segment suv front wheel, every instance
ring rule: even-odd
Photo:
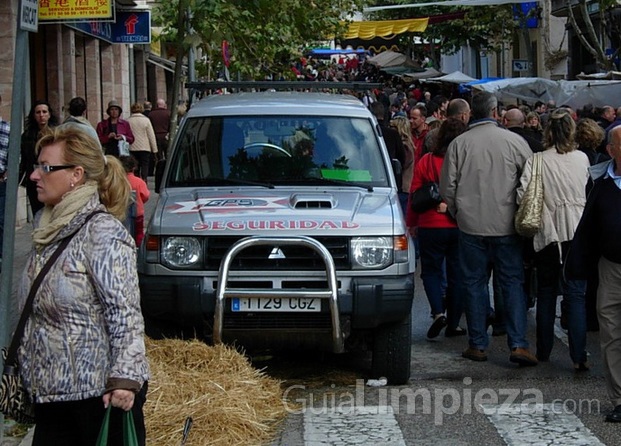
[[[396,323],[386,324],[375,329],[373,345],[372,360],[372,376],[376,378],[382,377],[386,377],[389,384],[394,385],[402,385],[407,384],[410,376],[411,364],[411,331],[412,325],[411,314],[407,314],[409,315],[401,321]]]

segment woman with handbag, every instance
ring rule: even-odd
[[[537,339],[537,357],[539,361],[548,361],[553,347],[557,297],[561,293],[567,309],[569,348],[575,370],[579,371],[588,370],[586,347],[586,321],[585,298],[586,282],[581,280],[566,280],[562,273],[562,266],[565,262],[566,255],[586,202],[585,188],[589,177],[589,161],[586,155],[578,149],[575,141],[576,125],[570,113],[561,108],[550,113],[544,133],[544,152],[537,153],[528,159],[524,167],[517,193],[518,205],[528,207],[527,198],[532,201],[531,196],[526,193],[532,178],[540,182],[543,192],[538,199],[542,201],[539,229],[534,236],[533,241],[537,279],[536,327]]]
[[[55,128],[38,142],[39,156],[30,179],[37,184],[38,199],[46,205],[37,217],[33,234],[34,249],[28,262],[19,291],[21,307],[38,271],[44,269],[45,275],[38,282],[19,348],[18,358],[22,382],[35,404],[35,423],[34,446],[87,445],[95,444],[108,405],[114,406],[110,417],[110,444],[122,445],[122,412],[132,410],[140,444],[145,445],[145,431],[142,410],[146,394],[146,384],[149,374],[144,341],[144,322],[141,314],[134,241],[121,222],[129,205],[130,187],[123,168],[116,158],[103,155],[96,141],[75,125],[64,124]],[[64,240],[66,245],[55,261],[47,262]]]
[[[111,100],[108,104],[107,110],[108,118],[101,121],[97,124],[96,131],[99,137],[100,142],[106,155],[111,155],[117,157],[122,156],[129,156],[129,147],[134,141],[134,136],[129,122],[121,118],[122,109],[119,103],[115,100]],[[121,153],[122,149],[127,151],[127,153]]]
[[[436,338],[446,326],[445,337],[466,335],[466,330],[458,326],[463,312],[463,304],[461,300],[458,251],[458,242],[459,232],[456,221],[447,211],[446,203],[440,200],[427,199],[427,205],[417,195],[426,194],[425,189],[436,190],[445,153],[451,141],[465,131],[467,127],[463,121],[450,117],[440,125],[436,140],[436,144],[431,153],[424,154],[415,165],[409,200],[407,208],[406,223],[413,237],[417,237],[420,249],[421,269],[421,276],[430,306],[433,322],[427,333],[427,338]]]

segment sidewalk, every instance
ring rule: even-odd
[[[17,285],[25,268],[32,245],[32,223],[26,223],[16,229],[15,234],[14,252],[13,279],[12,286],[15,294]],[[8,435],[8,431],[10,431],[15,424],[11,421],[5,421],[4,426],[4,436],[0,446],[31,446],[34,429],[30,429],[27,435],[23,438]],[[155,204],[159,196],[154,191],[154,181],[153,177],[149,177],[148,185],[151,192],[150,200],[145,203],[145,225],[149,220],[155,208]],[[13,326],[17,323],[18,315],[14,315]]]

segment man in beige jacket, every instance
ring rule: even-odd
[[[138,163],[138,171],[135,173],[146,182],[148,175],[150,158],[155,155],[158,151],[155,135],[151,122],[143,113],[143,105],[136,103],[131,106],[131,114],[128,120],[135,139],[130,148],[131,155],[135,157]]]
[[[472,102],[472,118],[467,131],[456,138],[448,147],[440,178],[440,190],[451,214],[456,218],[460,232],[459,249],[469,340],[469,348],[462,353],[463,357],[476,361],[486,361],[489,342],[487,331],[487,318],[490,305],[488,287],[490,276],[489,265],[491,264],[503,296],[508,345],[511,351],[509,361],[522,365],[537,365],[537,359],[528,349],[528,342],[526,338],[527,318],[527,306],[523,283],[522,239],[516,234],[513,221],[516,209],[516,192],[523,167],[532,152],[524,138],[498,126],[498,106],[496,97],[492,93],[482,92],[474,96]]]

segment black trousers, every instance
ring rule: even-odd
[[[89,399],[77,401],[45,403],[35,405],[35,430],[32,446],[85,446],[95,445],[102,424],[105,411],[101,396]],[[145,446],[146,434],[143,411],[143,406],[146,399],[147,386],[146,382],[140,392],[136,395],[133,407],[131,411],[133,415],[138,439],[141,446]],[[123,446],[122,423],[123,410],[113,407],[110,418],[108,446]]]
[[[131,154],[136,160],[138,164],[138,169],[136,175],[143,179],[146,183],[148,177],[149,169],[149,163],[153,153],[146,151],[132,151]]]

